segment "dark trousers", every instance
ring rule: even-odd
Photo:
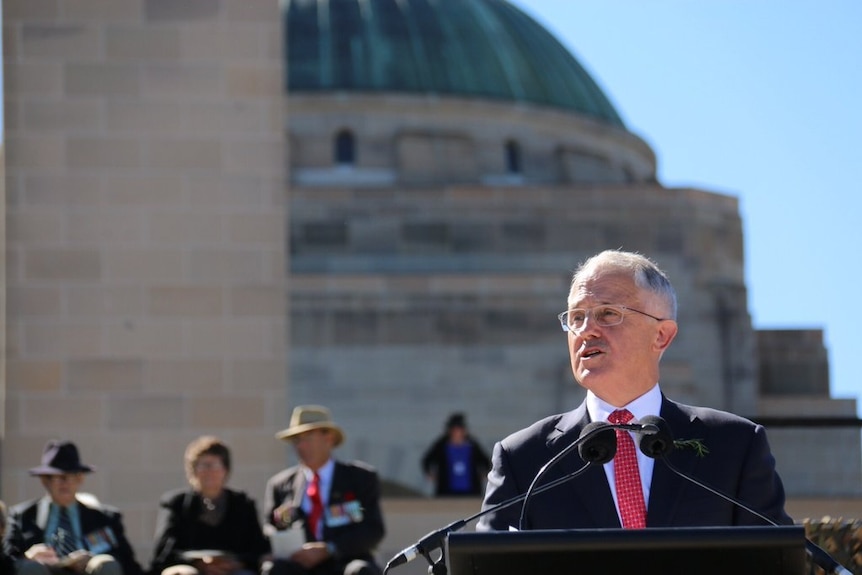
[[[276,559],[265,562],[261,569],[261,575],[380,575],[382,572],[378,566],[371,562],[359,559],[346,562],[331,559],[324,562],[310,570],[293,561],[282,559]]]

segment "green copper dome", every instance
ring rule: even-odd
[[[503,0],[283,0],[287,31],[288,89],[291,93],[342,91],[366,92],[396,92],[446,95],[528,103],[567,109],[619,127],[624,127],[619,116],[601,89],[566,48],[542,26],[519,9]]]

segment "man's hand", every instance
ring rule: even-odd
[[[38,543],[26,550],[25,555],[26,558],[45,565],[54,565],[58,563],[59,559],[54,549],[43,543]]]
[[[237,561],[231,558],[222,556],[207,556],[200,560],[195,561],[194,565],[199,571],[205,575],[229,575],[238,570],[243,566]]]
[[[292,502],[286,502],[273,510],[272,521],[274,526],[278,529],[284,529],[290,526],[294,511],[294,507]]]
[[[77,573],[85,573],[87,565],[92,556],[87,550],[76,550],[59,560],[59,564],[64,567]]]
[[[291,556],[291,560],[295,561],[307,569],[311,569],[328,559],[330,555],[325,542],[309,542],[304,544],[302,548],[296,552]]]

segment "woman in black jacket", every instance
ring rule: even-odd
[[[191,488],[171,491],[162,496],[156,526],[154,555],[150,570],[151,575],[239,575],[245,573],[257,573],[262,556],[269,553],[269,543],[262,531],[255,501],[244,493],[227,488],[226,484],[230,471],[230,452],[224,443],[212,436],[201,436],[190,443],[185,452],[185,469]]]

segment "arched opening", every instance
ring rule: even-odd
[[[512,140],[508,140],[505,144],[505,156],[506,170],[508,174],[521,174],[522,168],[522,160],[520,147],[516,141]]]
[[[354,165],[356,156],[355,141],[353,133],[349,130],[345,129],[338,132],[335,138],[334,147],[334,160],[336,165]]]

